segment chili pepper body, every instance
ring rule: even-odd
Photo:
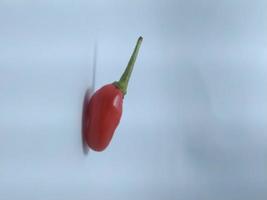
[[[115,130],[117,127],[120,121],[122,113],[123,99],[123,93],[113,84],[108,84],[99,89],[91,98],[88,103],[89,96],[88,92],[85,97],[85,103],[83,121],[83,129],[86,142],[90,148],[96,151],[103,151],[107,147],[111,140]]]
[[[123,98],[126,93],[129,79],[142,41],[142,37],[140,37],[137,43],[133,53],[127,66],[122,76],[119,81],[106,85],[101,88],[95,92],[91,98],[88,90],[85,95],[84,100],[82,122],[82,130],[84,138],[86,142],[90,148],[96,151],[103,151],[109,144],[120,121],[122,115],[123,103]]]

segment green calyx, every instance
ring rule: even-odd
[[[114,82],[113,84],[121,90],[124,95],[127,93],[127,89],[129,80],[135,63],[138,53],[140,47],[143,39],[142,37],[139,37],[137,41],[136,45],[130,59],[126,68],[119,81]]]

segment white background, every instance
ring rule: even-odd
[[[267,59],[266,50],[267,40],[266,1],[229,0],[221,1],[206,0],[110,1],[13,1],[1,0],[0,5],[0,200],[26,199],[31,200],[62,199],[67,200],[100,199],[139,199],[224,200],[267,199],[267,94]],[[127,63],[139,34],[145,37],[124,102],[124,110],[121,122],[109,147],[102,154],[90,151],[87,155],[83,153],[80,128],[82,103],[85,89],[92,86],[93,45],[96,41],[98,45],[96,88],[118,79]]]

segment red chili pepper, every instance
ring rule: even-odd
[[[119,81],[106,85],[101,88],[95,92],[91,98],[90,98],[88,90],[85,95],[83,111],[82,128],[83,134],[86,142],[90,148],[96,151],[103,151],[107,147],[111,140],[115,130],[119,124],[122,113],[123,99],[127,91],[128,82],[132,72],[134,64],[138,54],[139,49],[143,39],[140,36],[127,66],[124,72]]]

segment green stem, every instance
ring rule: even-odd
[[[129,61],[127,66],[119,81],[114,82],[114,85],[118,87],[123,93],[125,95],[127,92],[128,83],[134,66],[138,53],[140,47],[143,39],[142,37],[139,37],[134,50]]]

